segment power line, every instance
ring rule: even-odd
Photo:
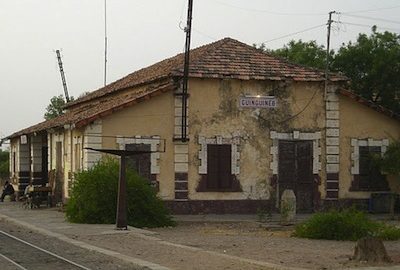
[[[325,23],[323,24],[322,24],[308,28],[295,32],[282,36],[269,40],[262,42],[263,43],[267,43],[277,40],[292,36],[298,34],[302,33],[315,29],[319,28],[326,25]]]
[[[348,17],[352,17],[359,18],[369,20],[374,20],[386,22],[398,24],[400,24],[400,21],[389,20],[387,19],[377,18],[365,16],[355,15],[349,15],[345,13],[343,13],[341,14]]]
[[[215,2],[221,5],[227,6],[233,8],[241,10],[250,11],[248,12],[266,13],[274,15],[289,16],[323,16],[327,14],[325,13],[298,13],[282,12],[278,12],[267,10],[251,8],[242,7],[226,3],[221,1],[216,0],[212,0]],[[386,7],[380,8],[361,10],[357,10],[345,12],[342,14],[347,14],[362,13],[376,11],[392,9],[399,8],[400,4],[395,6]]]
[[[374,26],[370,25],[362,24],[346,22],[342,21],[338,22],[340,23],[350,25],[364,27],[372,28]],[[376,28],[380,29],[392,31],[400,32],[400,29],[391,28],[383,27],[379,27],[379,26]]]
[[[364,10],[352,11],[344,12],[341,14],[347,14],[360,13],[376,11],[391,9],[399,8],[400,6],[400,5],[396,5],[396,6],[387,7],[372,9]]]
[[[268,10],[256,9],[241,7],[223,2],[216,0],[212,0],[215,2],[220,4],[221,5],[227,6],[229,7],[247,11],[261,13],[266,13],[274,15],[291,16],[318,16],[327,15],[324,13],[290,13],[276,12]]]
[[[214,41],[218,40],[216,39],[218,38],[216,38],[201,31],[197,30],[197,29],[192,27],[192,30],[197,33]]]

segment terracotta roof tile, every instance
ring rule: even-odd
[[[176,88],[176,85],[170,81],[165,81],[161,83],[152,85],[142,91],[130,92],[110,97],[102,101],[91,102],[85,105],[69,110],[64,114],[56,118],[48,120],[19,131],[7,137],[6,139],[17,137],[24,134],[29,134],[55,128],[63,127],[66,125],[73,125],[77,127],[86,125],[100,117],[121,109],[144,100],[148,97],[155,96],[163,92]]]
[[[386,108],[369,100],[368,100],[357,94],[347,89],[340,89],[340,94],[344,95],[344,96],[348,97],[357,102],[373,109],[378,112],[382,113],[390,117],[400,121],[400,114]]]
[[[182,76],[184,55],[180,54],[175,57],[169,58],[148,67],[139,70],[98,90],[67,104],[68,111],[63,115],[57,118],[43,122],[15,133],[7,138],[12,138],[20,135],[63,126],[69,124],[80,126],[88,123],[111,112],[140,101],[144,98],[177,87],[173,82],[174,78]],[[253,47],[230,38],[226,38],[219,41],[191,50],[189,76],[195,78],[231,78],[245,80],[282,80],[289,79],[300,81],[324,81],[324,75],[322,71],[294,64],[267,54]],[[333,73],[329,78],[333,81],[347,80],[346,77]],[[140,85],[146,86],[141,90],[133,91],[122,91]]]
[[[323,71],[310,68],[287,62],[286,60],[274,57],[251,46],[230,38],[226,38],[216,42],[191,50],[190,61],[190,77],[209,78],[235,78],[245,80],[279,80],[290,79],[302,81],[324,81],[324,75]],[[184,54],[178,54],[178,55],[132,73],[104,87],[68,104],[67,107],[71,107],[81,103],[131,87],[148,83],[169,77],[180,77],[183,73],[183,66]],[[332,74],[329,78],[333,81],[347,80],[347,78],[338,74]]]

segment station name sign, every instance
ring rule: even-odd
[[[271,96],[256,96],[252,97],[240,97],[239,102],[239,107],[248,108],[276,108],[277,106],[277,100],[275,97]]]

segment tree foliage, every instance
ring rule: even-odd
[[[373,27],[370,35],[360,33],[356,41],[343,44],[337,52],[331,51],[329,55],[330,70],[344,73],[350,80],[350,89],[367,99],[394,111],[400,114],[400,35],[386,31],[382,33],[378,32],[376,27]],[[282,48],[274,50],[268,50],[263,43],[259,48],[273,55],[282,57],[293,62],[311,67],[320,69],[325,68],[325,64],[326,52],[324,46],[318,44],[314,41],[304,42],[301,40],[296,41],[292,40]]]
[[[65,100],[63,96],[61,95],[57,96],[53,96],[50,101],[50,104],[46,107],[46,111],[44,115],[45,120],[49,120],[57,117],[63,114],[64,112],[63,107],[65,104]]]
[[[311,67],[320,69],[324,69],[326,64],[326,50],[323,45],[318,45],[316,41],[303,42],[301,39],[297,41],[292,40],[282,48],[277,49],[269,51],[270,54],[284,58],[292,62]],[[334,53],[332,50],[330,53],[330,57],[332,57]]]
[[[7,151],[3,151],[1,148],[0,150],[0,179],[3,178],[3,179],[8,177],[9,175],[9,152]]]
[[[79,223],[89,223],[108,224],[115,223],[116,218],[117,198],[117,193],[119,174],[119,163],[114,159],[110,158],[106,158],[87,171],[83,171],[76,174],[70,198],[67,205],[66,217],[69,221]],[[128,224],[137,227],[157,227],[175,225],[163,203],[157,196],[154,190],[147,181],[141,178],[133,171],[127,170],[126,176],[128,189]]]
[[[381,33],[377,32],[377,28],[373,26],[371,35],[359,34],[356,43],[349,42],[348,44],[341,47],[335,57],[332,65],[335,70],[342,72],[351,79],[351,89],[365,98],[399,113],[400,111],[400,36],[394,33],[387,32]]]
[[[398,140],[393,142],[388,146],[386,151],[383,157],[381,158],[380,163],[381,170],[386,173],[394,175],[400,175],[400,140]]]

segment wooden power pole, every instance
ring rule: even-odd
[[[187,25],[185,28],[186,35],[185,48],[184,70],[183,74],[182,97],[182,110],[181,133],[181,141],[186,143],[187,139],[187,110],[188,88],[189,67],[190,55],[191,32],[192,19],[193,0],[189,0],[188,4]]]

